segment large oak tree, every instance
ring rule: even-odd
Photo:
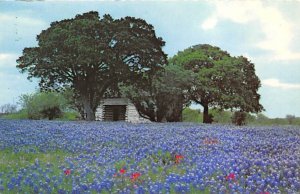
[[[63,89],[67,87],[73,88],[77,95],[83,107],[88,120],[95,120],[95,111],[103,95],[110,86],[122,81],[128,80],[141,82],[151,78],[153,74],[163,66],[166,62],[166,56],[162,50],[165,43],[162,39],[156,36],[153,26],[149,24],[144,20],[131,17],[127,17],[119,19],[114,19],[109,15],[105,15],[101,19],[97,12],[88,12],[73,18],[51,23],[51,25],[48,29],[44,30],[37,36],[38,46],[24,49],[23,54],[17,61],[18,63],[17,67],[23,72],[28,72],[28,78],[36,77],[40,79],[39,85],[42,90],[54,90]]]
[[[256,76],[254,64],[252,63],[246,58],[242,56],[238,57],[232,57],[229,53],[218,48],[207,44],[193,46],[180,52],[171,59],[170,62],[183,67],[187,70],[193,70],[190,75],[193,79],[189,89],[189,93],[193,101],[202,105],[204,109],[203,116],[203,122],[206,123],[210,122],[209,113],[209,107],[216,107],[222,109],[233,109],[245,112],[259,112],[264,109],[259,102],[260,96],[257,92],[260,86],[260,79]]]
[[[160,122],[164,121],[173,122],[177,122],[182,121],[182,112],[183,108],[189,104],[189,98],[188,89],[193,79],[190,76],[190,71],[184,70],[181,66],[169,64],[165,66],[163,70],[157,72],[153,78],[149,82],[137,83],[130,83],[127,85],[121,87],[122,93],[129,97],[136,107],[140,115],[141,116],[148,119],[152,121]]]

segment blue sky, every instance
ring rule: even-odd
[[[268,1],[141,1],[48,1],[39,2],[0,1],[0,106],[6,103],[16,103],[21,94],[34,92],[38,85],[36,80],[31,82],[26,79],[27,74],[20,74],[16,68],[16,60],[22,53],[23,48],[37,46],[36,35],[50,26],[51,22],[73,17],[78,14],[93,10],[98,11],[100,15],[109,14],[116,18],[131,16],[142,18],[154,26],[156,33],[166,41],[165,51],[170,58],[179,51],[193,45],[206,43],[217,46],[235,56],[245,55],[255,64],[256,72],[262,83],[262,87],[258,90],[262,97],[261,102],[266,110],[264,114],[271,118],[278,117],[285,117],[288,113],[300,117],[300,5],[300,1],[278,1],[274,2]]]

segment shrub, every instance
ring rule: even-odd
[[[288,115],[290,114],[286,115],[286,119],[290,125],[293,123],[296,118],[295,115]]]
[[[215,109],[211,109],[210,112],[212,113],[213,117],[213,122],[220,123],[230,123],[231,121],[232,113],[230,111],[222,110]]]
[[[63,110],[66,106],[66,99],[60,94],[56,92],[38,92],[40,93],[36,93],[28,95],[22,95],[21,98],[21,103],[23,107],[23,108],[27,110],[28,118],[31,119],[39,119],[48,118],[49,120],[53,120],[54,118],[58,118],[63,115],[62,114]]]
[[[80,114],[78,112],[74,111],[70,111],[66,112],[63,112],[61,117],[55,120],[71,121],[79,120],[80,118]]]
[[[187,107],[187,108],[184,109],[182,113],[182,114],[183,119],[181,119],[185,122],[202,122],[202,113],[201,115],[200,110],[195,110]]]
[[[232,117],[232,123],[239,126],[244,125],[246,124],[245,120],[246,121],[247,114],[246,113],[241,111],[237,111],[236,113],[235,111]]]

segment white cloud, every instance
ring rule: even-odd
[[[201,27],[205,30],[212,30],[216,26],[219,21],[224,20],[229,20],[236,23],[247,25],[251,22],[255,22],[259,24],[261,32],[264,34],[261,41],[252,44],[256,47],[262,49],[272,52],[272,60],[295,60],[300,59],[300,53],[294,52],[290,49],[291,44],[293,43],[293,39],[296,37],[294,28],[295,24],[291,20],[287,20],[284,16],[276,6],[266,5],[267,2],[259,1],[247,1],[213,1],[214,6],[215,4],[216,9],[213,14],[202,23]],[[260,30],[258,29],[251,29],[249,25],[249,31],[253,30]]]
[[[19,73],[16,67],[16,60],[19,56],[15,53],[0,53],[0,102],[0,106],[6,103],[16,103],[19,95],[23,94],[28,93],[34,90],[38,83],[34,82],[29,82],[27,79],[27,74],[23,74]]]
[[[211,17],[207,19],[202,23],[201,27],[205,30],[209,30],[212,29],[217,25],[218,19],[215,17]]]
[[[19,57],[15,54],[7,53],[0,53],[0,68],[10,67],[14,67],[17,63],[16,64],[16,59]]]
[[[268,79],[262,80],[262,84],[265,86],[276,88],[285,89],[300,89],[300,84],[289,83],[285,83],[281,82],[277,79],[271,78],[273,79]]]
[[[12,44],[12,40],[17,41],[21,40],[19,39],[35,38],[35,35],[41,31],[43,29],[45,29],[48,24],[42,20],[35,18],[20,15],[17,13],[0,13],[0,43],[3,41],[10,41]]]
[[[37,83],[35,82],[29,82],[26,78],[27,75],[23,74],[4,73],[0,72],[0,99],[0,106],[7,103],[11,103],[15,104],[17,102],[20,95],[23,94],[32,93],[30,92],[35,91],[36,86],[37,88]]]

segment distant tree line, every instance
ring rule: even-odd
[[[16,113],[17,111],[17,107],[16,105],[7,103],[8,104],[5,104],[1,106],[0,107],[0,112],[1,114],[5,114]]]
[[[182,121],[182,112],[192,101],[203,106],[203,123],[210,123],[214,120],[209,112],[210,108],[221,110],[229,110],[237,112],[237,120],[246,113],[258,113],[264,109],[259,102],[260,96],[257,92],[261,82],[255,73],[254,65],[244,56],[235,57],[217,47],[206,44],[196,45],[179,52],[169,60],[162,49],[165,44],[162,38],[156,36],[153,26],[142,19],[130,17],[114,19],[109,15],[104,15],[101,19],[97,12],[89,12],[80,15],[76,15],[75,18],[52,22],[49,28],[43,31],[37,36],[38,46],[23,49],[23,54],[17,61],[17,68],[23,73],[28,73],[28,79],[39,78],[39,85],[42,92],[52,91],[63,92],[68,91],[68,97],[73,107],[77,109],[86,120],[95,120],[95,112],[102,98],[125,96],[132,100],[141,116],[157,122],[167,121],[172,122]],[[48,106],[44,105],[43,111],[39,110],[37,115],[43,115],[53,119],[55,114],[59,114],[59,106]],[[26,96],[30,99],[37,98],[34,103],[43,103],[43,95]]]
[[[297,116],[291,115],[293,118],[291,122],[289,117],[290,117],[289,113],[285,118],[270,118],[265,115],[262,113],[255,114],[249,113],[245,113],[245,120],[240,124],[243,125],[300,125],[300,117],[295,117]],[[235,118],[235,112],[232,112],[229,110],[210,109],[210,111],[213,118],[213,123],[228,124],[232,123],[238,125],[237,120],[239,120]],[[183,111],[183,121],[186,122],[196,122],[200,123],[204,121],[202,119],[203,115],[203,111],[198,110],[187,107]]]

